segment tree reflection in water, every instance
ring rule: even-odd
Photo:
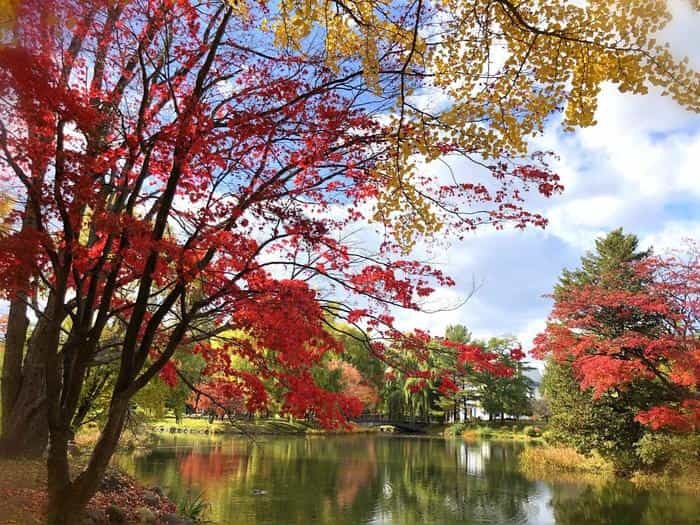
[[[177,496],[192,488],[204,490],[213,507],[212,519],[221,525],[324,524],[497,524],[566,525],[697,524],[696,516],[700,515],[700,502],[689,496],[639,491],[629,484],[615,482],[597,487],[567,483],[552,483],[527,479],[517,471],[518,455],[523,445],[518,443],[467,442],[403,437],[359,436],[289,438],[267,438],[256,444],[241,438],[184,438],[178,437],[164,439],[161,446],[141,454],[119,457],[118,463],[147,484],[165,486]]]

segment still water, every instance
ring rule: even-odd
[[[156,448],[117,457],[117,463],[147,485],[159,485],[176,497],[189,490],[202,491],[212,506],[209,518],[219,525],[309,525],[314,524],[353,525],[357,524],[428,525],[472,524],[493,525],[677,525],[700,524],[700,498],[689,495],[637,490],[625,482],[610,482],[593,485],[570,482],[553,482],[528,479],[517,471],[518,456],[524,445],[517,443],[475,442],[394,436],[270,437],[252,443],[244,438],[201,438],[176,436],[163,438]]]

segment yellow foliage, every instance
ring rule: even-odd
[[[17,0],[0,0],[0,36],[6,30],[12,28],[15,20],[15,16],[17,5]]]
[[[266,24],[273,31],[277,45],[301,53],[321,53],[333,71],[360,71],[369,90],[390,104],[391,128],[397,145],[387,147],[393,159],[381,165],[378,176],[386,177],[385,191],[379,200],[374,219],[391,222],[408,245],[414,235],[401,231],[406,228],[428,234],[443,227],[432,210],[430,199],[419,193],[411,180],[419,168],[411,161],[415,154],[430,162],[442,155],[438,144],[448,138],[461,152],[491,163],[494,159],[517,158],[527,154],[529,138],[542,132],[547,117],[561,110],[566,130],[595,124],[598,94],[605,83],[615,84],[620,91],[643,94],[653,85],[692,111],[700,111],[700,75],[681,57],[673,57],[667,44],[657,40],[658,32],[670,22],[669,0],[533,0],[525,3],[512,0],[450,0],[403,2],[388,0],[365,0],[322,2],[314,0],[280,0]],[[411,104],[411,95],[426,86],[449,98],[444,108],[429,110]],[[699,10],[699,0],[684,0]]]
[[[222,332],[210,340],[210,344],[215,348],[221,348],[227,345],[231,345],[234,349],[237,342],[244,343],[248,343],[256,346],[254,339],[249,333],[241,329],[227,330]],[[236,353],[235,350],[230,350],[229,354],[231,361],[231,365],[233,369],[243,371],[254,371],[253,365],[247,358]]]
[[[9,195],[4,193],[0,195],[0,235],[8,232],[10,228],[6,225],[4,221],[7,216],[13,208],[13,204],[12,200]]]

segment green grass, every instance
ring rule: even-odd
[[[325,429],[313,424],[302,421],[279,418],[273,418],[246,420],[236,420],[235,425],[226,420],[218,419],[210,423],[208,417],[198,417],[192,416],[182,417],[179,422],[171,415],[166,417],[150,421],[146,424],[149,430],[156,433],[224,434],[260,434],[283,435],[310,434],[324,434],[372,433],[377,432],[376,428],[353,425],[349,428]],[[439,433],[444,427],[440,425],[439,429],[433,429],[434,433]]]
[[[465,439],[471,440],[478,439],[487,439],[501,441],[541,441],[541,427],[537,425],[538,432],[533,432],[533,426],[522,424],[501,424],[500,422],[492,423],[484,422],[476,425],[465,425],[459,435]]]
[[[173,417],[166,417],[148,423],[148,427],[155,432],[174,433],[223,434],[305,434],[313,427],[297,421],[292,422],[282,419],[259,419],[248,421],[236,421],[234,426],[228,421],[216,420],[210,423],[207,417],[182,417],[179,422]]]
[[[211,509],[211,505],[204,497],[204,492],[192,492],[188,491],[184,495],[177,503],[177,510],[179,515],[189,518],[196,523],[207,523],[206,518]]]

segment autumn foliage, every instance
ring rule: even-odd
[[[542,357],[549,354],[558,361],[571,363],[582,390],[591,389],[596,398],[607,392],[624,391],[636,385],[650,383],[658,394],[637,411],[636,420],[654,429],[690,431],[700,428],[700,287],[700,252],[697,245],[690,243],[685,250],[666,256],[650,256],[629,265],[638,284],[632,287],[604,278],[598,283],[571,287],[557,298],[546,331],[536,338],[535,355]]]
[[[359,410],[373,410],[379,401],[379,396],[376,388],[369,384],[367,380],[356,367],[349,363],[342,361],[331,362],[330,367],[331,370],[338,368],[341,372],[342,393],[360,402]]]
[[[52,334],[65,368],[59,412],[69,415],[80,391],[80,379],[89,361],[104,350],[102,334],[110,327],[122,332],[120,391],[129,397],[159,373],[167,383],[176,381],[175,365],[170,359],[178,347],[189,343],[209,361],[209,373],[234,378],[222,392],[250,397],[254,406],[264,403],[259,378],[275,379],[288,389],[287,409],[298,415],[312,403],[339,403],[315,390],[303,371],[338,344],[326,330],[327,315],[359,322],[398,338],[384,304],[416,309],[434,287],[453,283],[438,270],[396,256],[403,247],[389,229],[379,252],[369,257],[336,235],[364,216],[364,212],[386,188],[386,162],[392,157],[397,130],[354,102],[357,87],[314,56],[273,52],[273,41],[255,28],[264,11],[238,16],[231,8],[215,2],[206,14],[187,1],[160,3],[71,2],[41,7],[23,3],[15,45],[0,48],[3,94],[14,103],[3,108],[4,182],[26,200],[9,218],[18,223],[31,212],[36,225],[14,231],[3,239],[0,257],[2,288],[8,294],[41,292],[54,311],[45,313],[54,320],[69,318],[73,327],[66,341]],[[542,218],[521,210],[513,182],[534,183],[546,196],[559,188],[556,175],[535,167],[498,165],[493,174],[504,183],[496,198],[484,185],[462,183],[438,191],[495,207],[480,218],[444,215],[468,230],[484,222],[542,223]],[[247,333],[247,340],[228,344],[223,350],[206,349],[208,338],[231,328]],[[246,358],[260,374],[243,374],[228,369],[226,351]],[[363,296],[363,308],[332,305],[329,300],[338,293]],[[327,419],[329,423],[343,416],[337,405]],[[244,41],[257,41],[256,50],[243,46]],[[429,190],[431,180],[420,181]]]
[[[3,388],[4,442],[22,448],[29,417],[49,438],[50,522],[67,523],[95,490],[118,441],[133,397],[158,375],[169,384],[181,379],[176,352],[198,352],[207,362],[211,393],[237,399],[251,410],[265,406],[268,388],[282,393],[284,412],[298,416],[314,414],[324,425],[338,424],[358,409],[357,401],[316,387],[308,371],[328,353],[342,351],[332,333],[336,320],[365,329],[367,351],[395,365],[403,352],[425,357],[429,338],[406,336],[394,328],[391,307],[418,309],[435,288],[454,284],[447,275],[406,255],[418,240],[442,233],[456,238],[483,225],[545,226],[546,218],[523,207],[527,190],[547,197],[562,191],[558,176],[547,169],[547,153],[529,153],[526,137],[541,132],[547,117],[564,109],[567,126],[590,125],[600,83],[610,79],[625,90],[644,93],[648,82],[665,86],[678,102],[696,108],[697,74],[648,37],[668,21],[664,6],[636,8],[637,2],[614,2],[616,16],[607,16],[598,3],[582,9],[557,0],[543,1],[541,11],[517,6],[505,0],[439,4],[366,2],[352,3],[149,0],[13,1],[12,22],[0,45],[0,185],[17,197],[0,245],[0,291],[10,302]],[[108,363],[116,369],[101,437],[84,472],[72,480],[66,450],[88,371]],[[449,177],[423,167],[446,154],[472,164]],[[494,39],[505,42],[510,54],[502,65],[491,68]],[[444,108],[423,107],[415,96],[444,94]],[[463,357],[487,369],[493,358],[467,348]],[[216,347],[215,339],[230,331],[245,335]],[[353,237],[358,226],[370,236],[369,247]],[[230,366],[233,356],[249,363],[245,373]],[[436,20],[444,20],[447,32],[435,31]],[[33,453],[43,449],[44,440],[36,439]]]

